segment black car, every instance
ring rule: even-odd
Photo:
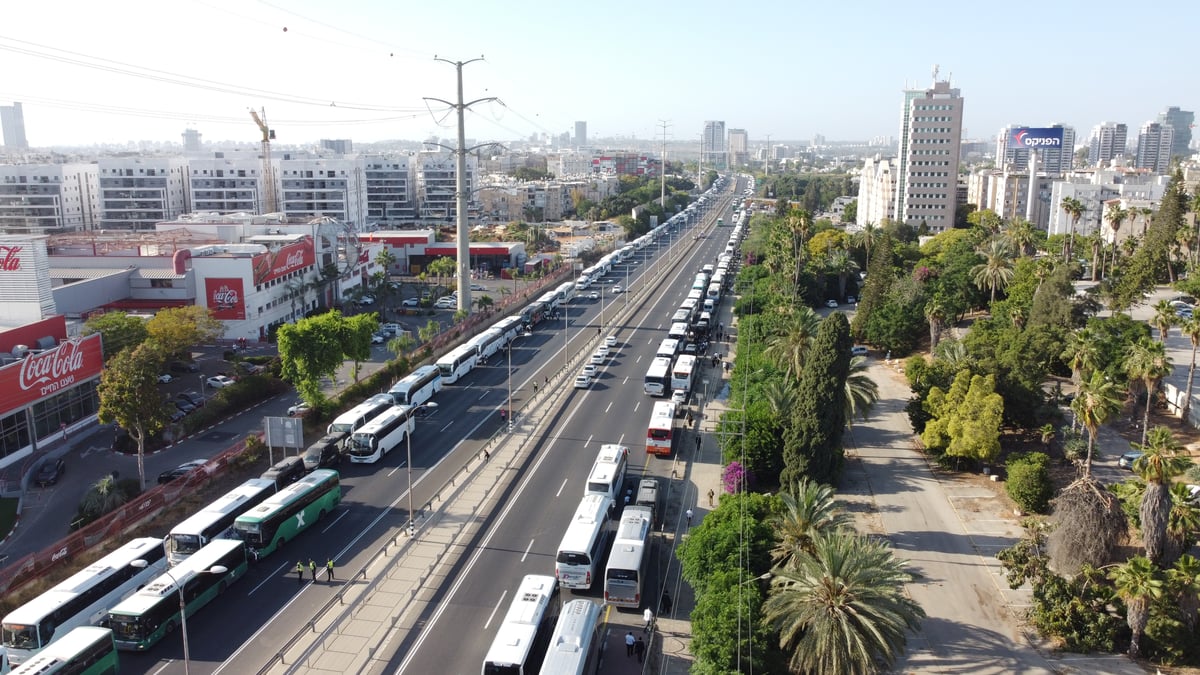
[[[177,373],[198,373],[200,370],[199,366],[193,362],[175,361],[170,364],[170,371]]]
[[[186,401],[196,408],[204,406],[206,399],[198,393],[188,391],[178,394],[178,400]]]
[[[196,406],[190,402],[186,400],[181,398],[174,401],[174,405],[181,411],[185,413],[189,413],[196,410]]]
[[[207,460],[193,460],[177,467],[160,473],[156,481],[160,484],[166,484],[186,475],[196,469],[205,464]]]
[[[60,458],[49,458],[42,463],[36,472],[34,481],[38,486],[43,487],[56,484],[65,472],[66,468],[65,461]]]

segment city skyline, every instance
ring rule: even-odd
[[[858,140],[896,135],[902,90],[931,86],[933,66],[964,94],[964,137],[987,139],[1006,125],[1064,123],[1083,131],[1109,119],[1137,129],[1171,105],[1195,111],[1200,93],[1179,83],[1189,81],[1187,48],[1177,40],[1156,42],[1154,65],[1113,58],[1102,69],[1051,70],[1038,25],[1065,28],[1103,49],[1127,39],[1126,27],[1106,13],[1017,2],[1006,12],[1014,21],[995,22],[943,1],[912,10],[880,2],[867,10],[845,6],[772,5],[768,22],[750,16],[712,21],[729,7],[715,2],[573,6],[528,1],[519,9],[455,1],[404,7],[369,1],[336,8],[310,0],[281,4],[224,0],[181,0],[178,4],[125,0],[117,14],[111,6],[68,0],[53,5],[26,3],[1,10],[0,53],[7,69],[0,104],[23,103],[26,133],[31,148],[148,141],[180,143],[184,128],[198,129],[208,141],[259,139],[247,110],[263,108],[280,144],[314,143],[321,138],[349,138],[358,143],[454,136],[454,115],[444,104],[424,98],[455,98],[455,68],[433,60],[487,58],[464,68],[465,99],[499,97],[467,112],[467,136],[483,140],[511,140],[572,132],[576,120],[587,120],[589,138],[659,138],[658,120],[670,120],[669,141],[698,143],[706,120],[724,120],[728,128],[746,129],[749,138]],[[939,35],[939,40],[911,44],[894,36],[918,32]],[[1183,26],[1200,11],[1179,6],[1173,14]]]

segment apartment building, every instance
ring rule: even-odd
[[[367,155],[363,157],[366,182],[367,221],[390,226],[413,221],[416,217],[416,211],[413,200],[413,165],[411,156],[405,155]]]
[[[950,87],[950,81],[935,81],[927,90],[905,90],[901,125],[899,161],[894,209],[895,219],[915,226],[925,224],[934,234],[953,227],[957,203],[958,186],[957,181],[962,131],[963,99],[959,89]]]
[[[98,166],[101,214],[99,226],[103,229],[154,230],[155,223],[176,218],[189,210],[188,188],[188,164],[184,158],[176,157],[155,158],[119,157],[99,159]]]
[[[457,213],[456,200],[456,181],[457,171],[455,154],[442,150],[436,151],[422,151],[416,155],[417,201],[418,215],[422,218],[433,218],[446,219],[455,218]],[[477,159],[469,154],[466,158],[467,172],[464,183],[468,197],[468,211],[477,206],[476,190],[478,183]]]
[[[0,234],[53,234],[96,229],[101,214],[98,166],[94,164],[26,164],[22,165],[0,165]]]
[[[278,196],[279,159],[272,159],[271,179],[264,178],[263,160],[249,153],[244,156],[227,157],[225,152],[216,152],[213,157],[189,158],[188,163],[188,177],[191,200],[191,211],[205,212],[262,214],[268,211],[268,194],[271,190]]]
[[[365,225],[367,214],[367,189],[364,160],[360,157],[332,158],[306,158],[282,159],[279,168],[279,181],[281,190],[280,209],[288,218],[303,218],[329,217],[348,224],[357,229]]]

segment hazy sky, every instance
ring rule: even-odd
[[[930,84],[933,63],[963,91],[968,137],[991,137],[1005,124],[1071,123],[1081,138],[1100,120],[1126,122],[1131,132],[1169,105],[1200,109],[1200,81],[1191,34],[1200,18],[1200,3],[1171,1],[1145,15],[1113,2],[840,2],[776,0],[743,3],[705,0],[631,1],[355,0],[16,0],[0,4],[0,103],[23,101],[29,143],[38,146],[145,140],[178,142],[184,127],[198,128],[207,140],[259,140],[247,109],[263,107],[280,143],[305,143],[321,138],[350,138],[358,142],[454,135],[454,119],[444,105],[421,97],[455,98],[454,68],[433,60],[434,55],[454,60],[487,57],[464,68],[465,99],[496,96],[504,103],[478,103],[466,117],[468,138],[505,140],[573,129],[574,120],[587,120],[589,136],[660,137],[659,120],[669,120],[672,141],[699,140],[704,120],[725,120],[727,128],[746,128],[751,139],[859,139],[897,134],[903,87]]]

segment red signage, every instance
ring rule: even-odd
[[[20,259],[19,255],[23,248],[22,246],[0,246],[0,271],[16,271],[20,269]]]
[[[295,271],[315,264],[315,256],[313,244],[311,237],[305,237],[304,239],[282,247],[275,251],[255,256],[252,260],[254,285],[261,285]]]
[[[205,278],[205,294],[207,307],[211,310],[212,316],[219,320],[242,320],[246,318],[242,278]]]
[[[4,415],[42,399],[67,390],[74,384],[88,380],[100,374],[103,366],[101,335],[97,333],[84,337],[71,339],[50,350],[37,354],[31,354],[20,361],[0,368],[0,415]]]

